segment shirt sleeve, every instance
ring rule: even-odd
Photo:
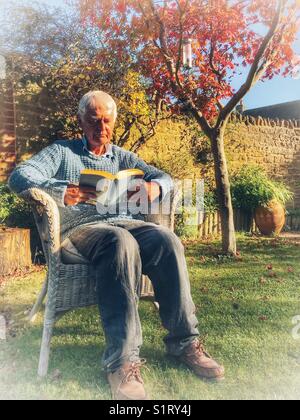
[[[146,163],[135,154],[131,152],[125,152],[125,168],[123,169],[136,168],[142,170],[144,173],[144,180],[147,182],[155,182],[159,184],[161,191],[161,200],[163,200],[169,192],[173,191],[174,185],[173,181],[170,175],[158,169],[153,166]]]
[[[59,207],[65,207],[64,198],[69,181],[65,180],[60,180],[55,178],[61,164],[62,156],[61,148],[55,143],[47,147],[27,161],[21,164],[14,170],[9,179],[8,184],[11,190],[16,193],[19,194],[31,188],[38,188],[49,194],[55,201]]]

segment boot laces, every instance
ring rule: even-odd
[[[136,380],[142,384],[144,383],[142,377],[141,378],[140,368],[144,366],[146,364],[146,360],[145,359],[141,359],[141,360],[137,362],[133,362],[130,366],[128,370],[124,379],[124,381],[128,382]]]
[[[212,358],[208,352],[206,351],[202,342],[198,340],[196,340],[196,341],[192,343],[193,348],[198,356],[200,356],[200,357],[204,355],[209,358],[212,359]]]

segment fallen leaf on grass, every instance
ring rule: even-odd
[[[260,298],[262,299],[261,300],[266,302],[270,300],[272,298],[269,296],[264,296]]]
[[[273,271],[272,271],[268,273],[268,277],[272,278],[276,278],[277,276],[277,274]]]
[[[259,317],[259,320],[262,321],[267,321],[268,319],[268,317],[266,316],[263,316]]]

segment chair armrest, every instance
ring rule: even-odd
[[[174,187],[170,193],[166,196],[164,200],[159,206],[159,214],[149,214],[145,216],[145,221],[165,226],[174,231],[175,219],[175,212],[179,201],[181,197],[181,191],[178,184],[174,183]]]
[[[61,257],[60,252],[61,243],[60,236],[60,216],[57,204],[55,202],[51,196],[40,189],[36,188],[31,188],[18,195],[31,205],[35,220],[44,250],[48,265],[53,258],[59,262]]]

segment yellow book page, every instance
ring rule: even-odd
[[[111,179],[109,180],[122,179],[135,175],[144,175],[143,171],[139,169],[129,169],[123,170],[119,172],[115,175],[111,174],[110,172],[97,170],[91,170],[87,169],[87,170],[80,171],[82,175],[91,175],[100,176],[104,178]]]

